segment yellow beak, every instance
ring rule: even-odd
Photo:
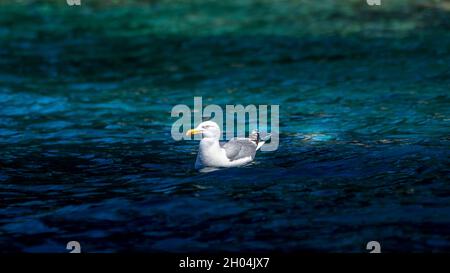
[[[191,129],[186,132],[186,136],[189,136],[202,133],[202,131],[197,129]]]

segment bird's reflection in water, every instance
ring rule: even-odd
[[[208,173],[216,171],[217,171],[225,168],[208,167],[207,167],[197,170],[202,173]]]

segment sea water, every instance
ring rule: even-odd
[[[84,252],[156,251],[311,251],[366,252],[366,243],[375,240],[381,243],[382,251],[450,251],[450,186],[449,182],[450,100],[450,10],[443,2],[425,6],[418,1],[382,1],[381,7],[369,6],[363,1],[277,1],[234,0],[230,1],[117,1],[107,4],[97,1],[82,1],[81,6],[67,6],[65,1],[3,1],[0,5],[0,252],[66,252],[66,242],[79,241]],[[194,96],[201,96],[205,104],[280,105],[280,139],[277,151],[258,152],[255,162],[245,167],[200,173],[193,170],[199,141],[175,141],[170,134],[174,119],[169,113],[176,104],[192,105]]]

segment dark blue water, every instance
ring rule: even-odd
[[[381,242],[383,252],[450,251],[450,110],[450,9],[444,1],[429,6],[418,1],[395,1],[375,10],[360,0],[338,5],[330,1],[285,2],[247,1],[209,2],[122,1],[107,6],[95,0],[78,8],[57,4],[30,2],[15,4],[11,1],[0,4],[0,252],[64,252],[68,241],[79,241],[84,252],[140,251],[145,252],[272,251],[365,252],[366,242],[374,240]],[[181,103],[193,106],[193,96],[203,96],[203,104],[255,104],[280,105],[280,146],[276,152],[258,152],[255,162],[247,166],[200,174],[194,170],[198,141],[173,141],[169,132],[175,119],[170,116],[171,107]]]

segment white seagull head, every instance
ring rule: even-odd
[[[191,129],[186,132],[186,135],[189,136],[202,133],[203,137],[204,138],[220,139],[221,132],[219,127],[216,122],[210,121],[206,121],[201,123],[194,129]]]

